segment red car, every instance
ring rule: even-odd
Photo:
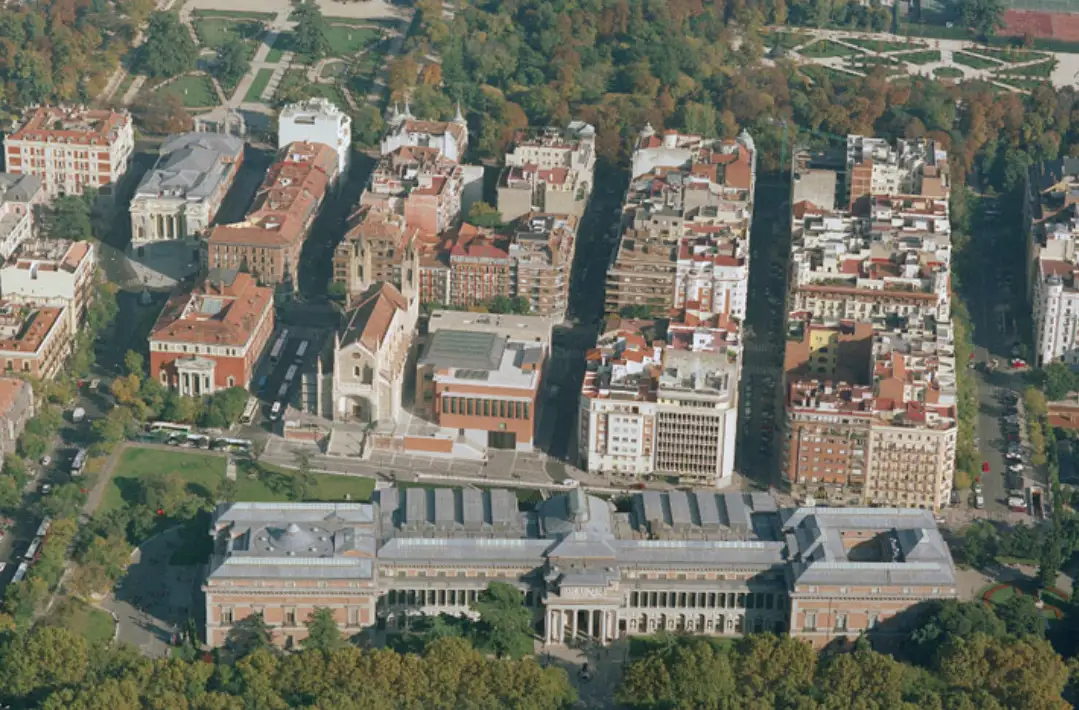
[[[982,472],[987,473],[990,471],[990,467],[988,462],[984,461],[982,465]]]

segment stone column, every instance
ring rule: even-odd
[[[552,641],[553,621],[554,614],[549,608],[546,613],[545,628],[545,645],[549,645]]]
[[[594,623],[595,609],[588,609],[587,613],[586,632],[587,637],[590,639],[594,638],[594,632],[593,625]]]
[[[578,611],[575,606],[570,610],[571,618],[571,638],[576,639],[578,631]]]

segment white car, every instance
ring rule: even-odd
[[[52,461],[51,456],[45,454],[40,462],[43,467],[46,467],[50,465]]]
[[[1008,470],[1017,473],[1021,473],[1024,469],[1024,465],[1018,464],[1013,464],[1008,466]]]
[[[1022,456],[1019,452],[1010,451],[1005,455],[1008,460],[1016,461],[1021,460]]]

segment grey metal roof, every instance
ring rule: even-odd
[[[525,534],[526,516],[518,510],[516,495],[506,489],[440,488],[383,489],[375,493],[381,513],[384,535],[409,534],[452,536],[467,536],[478,531],[496,532],[508,537]]]
[[[783,542],[687,540],[645,540],[639,541],[619,540],[611,543],[616,550],[619,564],[656,565],[703,565],[756,566],[779,565],[783,563],[785,546]]]
[[[262,522],[266,523],[293,522],[297,523],[323,521],[332,519],[349,523],[373,523],[373,505],[366,503],[323,503],[253,502],[238,502],[220,505],[214,518],[216,523]]]
[[[209,579],[222,578],[306,578],[329,579],[371,579],[373,575],[373,560],[353,557],[325,558],[282,557],[269,559],[260,557],[240,557],[234,556],[226,559],[209,574]]]
[[[480,562],[496,562],[542,564],[545,551],[552,543],[548,540],[493,538],[438,538],[396,537],[387,541],[378,552],[378,559],[393,562],[411,561],[454,562],[473,560]]]
[[[436,332],[432,335],[420,363],[442,368],[456,368],[469,370],[488,371],[498,369],[507,343],[506,338],[493,333],[444,329]]]
[[[0,201],[27,202],[33,199],[42,188],[42,182],[39,177],[28,174],[0,173]]]
[[[203,199],[213,194],[232,169],[232,162],[242,156],[244,144],[242,138],[220,133],[196,132],[174,136],[163,144],[156,165],[141,181],[136,191],[136,196],[173,196],[194,200]]]

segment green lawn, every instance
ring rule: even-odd
[[[257,102],[261,100],[261,95],[268,84],[273,74],[273,70],[269,69],[259,69],[245,96],[245,101],[250,102]]]
[[[858,50],[836,43],[826,39],[822,39],[812,43],[801,49],[799,53],[807,57],[821,58],[832,57],[856,55],[861,54]]]
[[[272,20],[276,17],[276,13],[270,12],[235,11],[204,9],[195,9],[192,13],[195,18],[224,18],[236,20],[263,20],[267,21]]]
[[[952,67],[939,67],[934,70],[934,75],[941,78],[950,79],[960,79],[964,77],[962,70]]]
[[[330,46],[330,56],[346,56],[354,54],[361,50],[372,46],[378,42],[381,37],[381,32],[377,30],[336,25],[328,25],[327,30],[327,36]]]
[[[845,42],[878,52],[885,52],[898,51],[910,49],[915,49],[926,46],[924,43],[915,41],[910,42],[890,41],[862,38],[845,38]]]
[[[205,48],[217,50],[232,38],[242,40],[247,50],[247,58],[252,59],[258,47],[258,38],[263,29],[263,25],[256,21],[244,21],[238,22],[223,18],[199,18],[194,21],[194,27],[201,44]]]
[[[265,61],[268,63],[276,63],[281,61],[284,52],[289,51],[291,46],[291,33],[287,32],[280,32],[277,36],[266,57]]]
[[[279,85],[276,93],[280,96],[293,95],[298,87],[301,94],[306,97],[322,97],[330,100],[343,108],[347,106],[341,90],[337,84],[311,83],[306,79],[306,69],[294,68],[286,71]]]
[[[1003,66],[999,63],[977,55],[964,52],[957,51],[953,53],[954,61],[959,64],[976,69],[994,69]]]
[[[179,97],[185,107],[193,108],[215,106],[219,104],[219,99],[209,78],[203,75],[189,75],[181,78],[158,90],[164,94],[173,94]]]
[[[1055,61],[1051,59],[1045,61],[1020,67],[1007,68],[998,73],[1002,75],[1016,76],[1039,77],[1047,78],[1051,75],[1055,65]]]
[[[941,60],[941,54],[939,50],[922,50],[891,55],[897,59],[914,64],[921,65],[927,64]]]
[[[1045,80],[1040,80],[1028,78],[1012,76],[996,76],[993,80],[1013,87],[1025,90],[1032,90],[1047,83]]]
[[[348,67],[347,63],[339,61],[325,64],[319,74],[319,77],[323,79],[335,79],[341,76],[347,71]]]
[[[66,597],[56,603],[49,615],[45,620],[46,625],[62,627],[81,635],[91,644],[111,644],[114,636],[115,623],[111,615],[103,610],[92,607],[77,598]]]
[[[1025,62],[1048,57],[1045,53],[1010,47],[1002,48],[996,47],[978,46],[967,52],[994,58],[1007,63]]]
[[[122,507],[125,503],[133,501],[138,491],[137,480],[149,472],[162,472],[179,475],[187,484],[190,492],[210,496],[225,474],[225,457],[179,449],[175,451],[135,447],[129,447],[119,458],[99,509],[104,512]],[[260,466],[262,475],[250,464],[242,461],[238,463],[236,500],[260,502],[289,500],[288,479],[295,473],[291,470],[264,464]],[[314,488],[308,497],[312,500],[330,501],[339,500],[368,501],[374,488],[374,479],[362,477],[315,473]]]

